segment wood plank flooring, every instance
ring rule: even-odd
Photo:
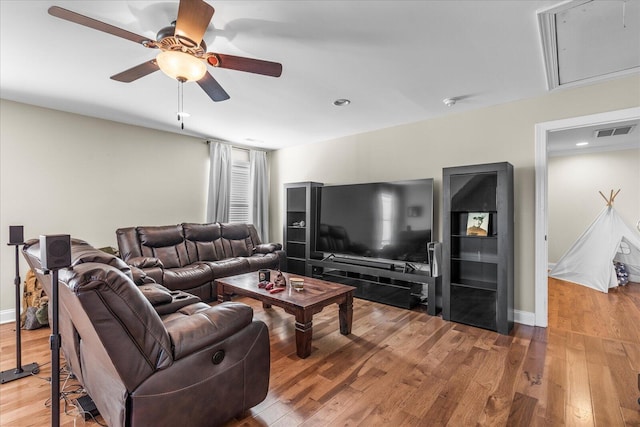
[[[549,279],[549,327],[545,329],[518,325],[509,336],[446,321],[417,310],[410,311],[355,299],[352,335],[344,336],[339,333],[337,306],[328,308],[314,317],[313,351],[308,359],[296,358],[293,318],[279,309],[263,309],[260,303],[244,298],[235,299],[253,306],[255,317],[266,322],[270,330],[272,355],[270,391],[265,401],[248,411],[243,418],[228,422],[225,427],[244,426],[546,426],[576,425],[597,426],[640,426],[640,409],[637,376],[640,371],[640,284],[631,284],[605,294],[578,285]],[[49,384],[43,378],[50,376],[49,365],[44,365],[39,375],[0,385],[0,426],[41,426],[50,424],[50,409],[44,405],[50,394]],[[45,364],[49,361],[48,328],[23,332],[23,364],[34,362]],[[2,371],[15,367],[15,339],[13,324],[0,325],[0,364]],[[74,409],[62,407],[62,426],[74,426]],[[88,420],[87,426],[98,425]]]

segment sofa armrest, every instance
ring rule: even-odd
[[[171,294],[169,290],[163,286],[154,283],[152,284],[145,284],[138,286],[138,288],[149,302],[153,306],[170,303],[173,299]]]
[[[210,307],[209,305],[200,302],[182,308],[175,312],[162,318],[173,345],[174,353],[174,360],[178,360],[200,349],[227,338],[251,324],[253,317],[253,309],[246,304],[231,302],[227,302]]]
[[[157,282],[147,274],[147,272],[138,267],[134,266],[130,266],[131,273],[134,283],[138,286],[149,284],[153,284]]]
[[[256,246],[254,252],[256,253],[265,254],[272,253],[278,250],[282,250],[282,245],[279,243],[267,243],[265,244],[261,244]]]
[[[134,267],[143,268],[150,268],[157,267],[164,268],[162,261],[160,259],[153,257],[134,257],[127,260],[127,264]]]

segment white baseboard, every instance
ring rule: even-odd
[[[535,313],[518,310],[514,310],[514,322],[530,326],[535,326]]]
[[[0,311],[0,324],[8,323],[11,322],[15,322],[15,309],[7,309],[9,310],[4,310]]]
[[[518,323],[531,326],[535,326],[535,313],[518,310],[514,310],[514,322]],[[0,324],[15,322],[15,310],[13,309],[6,310],[0,311]]]

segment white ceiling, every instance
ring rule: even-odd
[[[274,149],[335,138],[547,94],[546,76],[536,12],[559,4],[555,1],[269,1],[208,1],[216,10],[205,38],[209,51],[275,61],[284,64],[280,79],[217,68],[209,71],[232,98],[216,104],[194,83],[184,85],[184,107],[190,114],[182,131],[177,120],[177,82],[157,72],[128,84],[108,79],[112,75],[153,58],[155,52],[132,42],[50,16],[46,10],[54,4],[150,38],[176,18],[178,1],[0,1],[0,94],[2,98],[110,120],[199,137],[223,139],[240,145]],[[337,98],[350,98],[350,106],[336,108],[332,103]],[[441,100],[453,97],[459,99],[453,107],[446,107]]]
[[[550,132],[548,138],[548,152],[550,156],[562,156],[596,152],[613,151],[629,149],[640,149],[640,120],[632,120],[618,122],[606,125],[599,124],[597,125]],[[606,130],[614,128],[621,128],[631,126],[632,128],[628,134],[622,135],[615,135],[603,137],[596,137],[597,130]],[[586,142],[587,145],[576,146],[576,144]]]

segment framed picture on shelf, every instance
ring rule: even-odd
[[[490,216],[488,212],[468,212],[467,228],[466,232],[467,236],[487,236],[489,227],[489,220]]]

